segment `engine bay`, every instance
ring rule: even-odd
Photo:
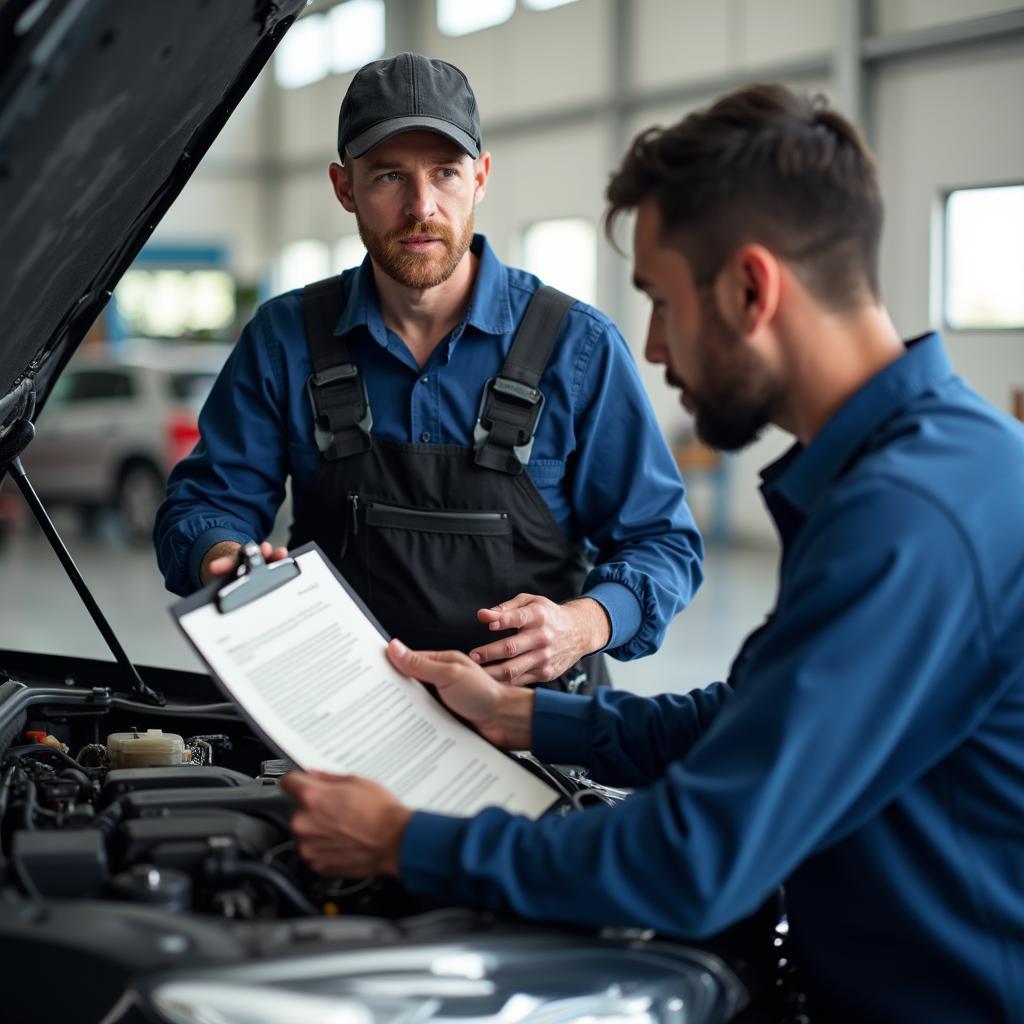
[[[27,899],[110,899],[178,913],[193,912],[229,921],[259,921],[358,913],[390,918],[432,909],[388,879],[326,879],[310,871],[298,857],[288,828],[293,803],[279,788],[278,780],[295,766],[268,749],[229,703],[199,703],[172,697],[164,707],[147,706],[104,687],[34,688],[11,676],[0,685],[0,737],[0,851],[7,866],[6,883]],[[581,770],[546,767],[526,756],[520,762],[562,793],[561,814],[594,803],[614,803],[626,794],[593,783]],[[214,695],[208,678],[181,673],[187,683]],[[10,708],[34,693],[30,708],[11,719]]]
[[[126,712],[110,705],[90,710],[86,701],[80,706],[38,704],[5,731],[6,742],[0,755],[0,848],[7,866],[7,883],[29,899],[108,899],[176,912],[194,912],[226,920],[245,921],[335,915],[339,913],[410,913],[409,902],[395,907],[395,887],[380,879],[324,879],[307,870],[295,853],[288,826],[292,803],[276,783],[293,766],[269,752],[241,720],[215,723],[225,732],[186,733],[166,731],[171,715],[197,724],[202,711],[233,717],[223,705],[159,708],[136,711],[124,727]],[[21,685],[8,679],[7,689]]]

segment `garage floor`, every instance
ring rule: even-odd
[[[774,597],[776,557],[771,551],[724,548],[711,549],[706,560],[706,582],[691,607],[675,620],[658,655],[630,663],[612,663],[615,686],[645,694],[685,691],[725,677],[730,660],[746,633],[760,624]],[[200,664],[178,632],[166,608],[176,599],[165,591],[150,549],[127,549],[109,524],[102,525],[96,536],[82,537],[72,520],[56,520],[72,555],[130,657],[139,664],[198,669]],[[41,532],[33,527],[22,527],[0,553],[0,647],[107,659],[111,657]]]

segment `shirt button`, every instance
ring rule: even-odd
[[[423,443],[428,443],[431,436],[429,432],[423,432],[420,436],[420,441]]]
[[[428,383],[428,376],[424,376],[420,379],[420,383],[424,385]]]

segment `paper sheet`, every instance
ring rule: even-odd
[[[468,816],[490,805],[536,817],[555,802],[553,790],[453,717],[418,683],[401,676],[385,658],[386,641],[326,563],[317,548],[297,555],[301,575],[248,605],[223,615],[213,602],[178,614],[178,623],[229,693],[263,734],[298,766],[342,774],[355,774],[380,782],[413,809]]]

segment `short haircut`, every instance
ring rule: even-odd
[[[661,213],[664,240],[676,245],[690,261],[698,288],[711,284],[729,256],[745,243],[759,242],[790,264],[805,286],[823,305],[845,312],[878,297],[878,253],[883,213],[875,161],[854,125],[828,107],[822,95],[800,95],[779,84],[760,84],[729,93],[704,110],[691,113],[671,128],[650,128],[636,137],[607,188],[606,232],[611,240],[617,216],[653,197]]]

